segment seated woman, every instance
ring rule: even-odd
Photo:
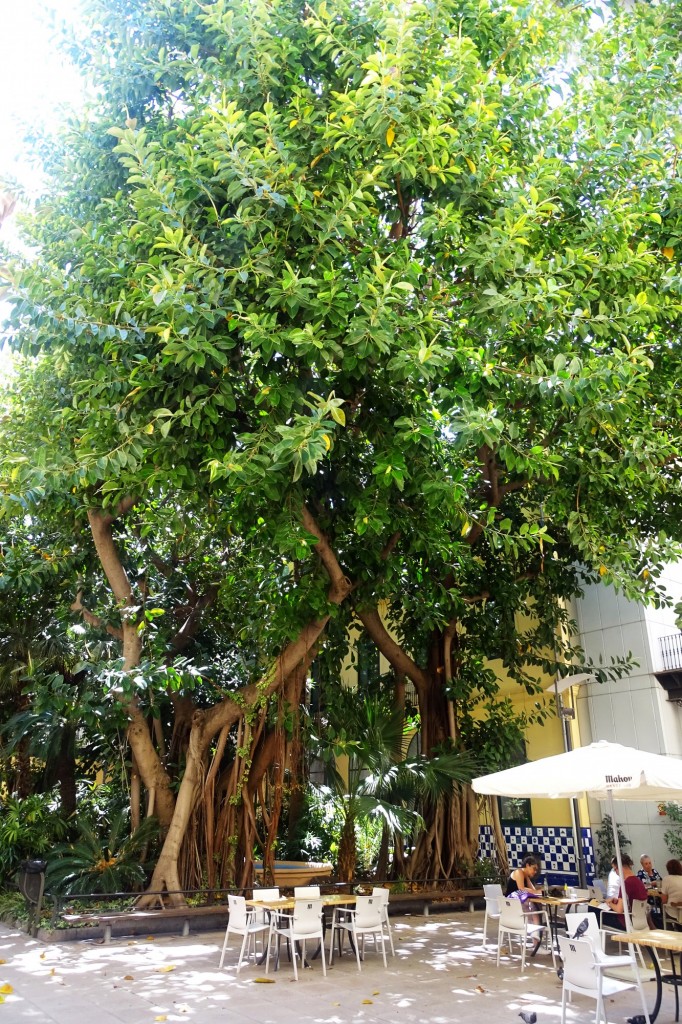
[[[607,903],[612,907],[612,912],[604,912],[601,916],[600,926],[621,930],[625,930],[625,923],[623,897],[623,890],[628,899],[628,910],[632,909],[633,901],[637,900],[646,903],[648,898],[648,893],[644,884],[633,871],[633,859],[624,853],[621,858],[623,870],[619,896],[607,898]]]
[[[636,873],[647,889],[656,888],[663,878],[654,866],[651,856],[645,853],[641,855],[640,860],[641,869]],[[659,928],[663,927],[662,912],[658,899],[654,895],[649,895],[648,900],[649,908],[650,924],[654,927]]]
[[[649,854],[642,854],[640,858],[641,869],[637,873],[640,878],[647,888],[654,887],[662,878],[658,871],[654,867],[652,859]]]
[[[671,859],[666,864],[666,874],[661,883],[661,901],[666,907],[666,915],[671,919],[677,922],[678,928],[682,922],[682,863],[677,859]]]
[[[523,859],[521,866],[513,871],[508,880],[504,895],[509,896],[513,893],[519,891],[538,894],[541,894],[541,890],[534,885],[534,880],[540,872],[540,863],[536,857],[529,855]]]
[[[518,892],[538,895],[542,895],[541,890],[534,885],[534,880],[540,872],[541,868],[539,860],[530,854],[523,859],[521,866],[513,871],[508,880],[504,895],[508,897]],[[543,933],[540,933],[531,950],[531,956],[535,956],[542,942]],[[531,913],[530,919],[533,923],[540,924],[540,918],[538,914]]]

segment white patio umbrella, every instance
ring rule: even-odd
[[[587,794],[597,799],[607,801],[612,822],[619,877],[624,878],[614,807],[615,801],[666,801],[682,796],[682,760],[656,754],[605,741],[597,741],[587,746],[478,778],[472,782],[473,790],[479,794],[533,798],[567,799]],[[632,930],[627,899],[623,899],[626,930]]]

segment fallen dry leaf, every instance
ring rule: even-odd
[[[0,987],[0,993],[5,994],[10,994],[14,992],[13,987],[8,983],[6,983]]]
[[[483,986],[479,985],[477,985],[475,989],[475,991],[482,994],[486,991]]]
[[[373,996],[376,996],[380,994],[380,992],[381,991],[377,990],[372,993]]]
[[[133,981],[134,979],[134,977],[130,975],[125,975],[127,976],[124,976],[123,980],[128,981]]]
[[[167,1019],[167,1015],[159,1015],[153,1019],[157,1022],[165,1022]]]
[[[362,1005],[371,1005],[373,1004],[373,1000],[369,999],[365,999],[362,1001]]]
[[[150,935],[146,937],[146,941],[151,942],[155,941],[155,937]]]
[[[53,966],[50,971],[50,976],[55,976],[56,974],[56,970]]]
[[[257,977],[252,980],[256,983],[268,984],[275,983],[275,979],[264,977]]]
[[[174,965],[167,965],[162,967],[158,968],[158,972],[161,973],[167,973],[172,971],[176,969]]]
[[[0,959],[0,965],[3,965],[7,963],[8,962],[4,959]],[[41,958],[42,958],[46,955],[44,954],[45,953],[41,954]]]
[[[4,1003],[5,1001],[5,1000],[4,996],[0,995],[0,1004]]]

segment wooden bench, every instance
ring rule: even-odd
[[[397,909],[403,903],[417,904],[421,903],[423,916],[429,916],[430,907],[434,903],[462,904],[467,905],[470,912],[475,910],[475,899],[484,899],[484,892],[482,887],[461,889],[441,890],[436,889],[408,892],[391,892],[389,899],[389,911],[393,908]]]
[[[227,915],[228,911],[227,905],[215,904],[213,905],[177,907],[159,909],[141,910],[131,909],[119,912],[106,911],[80,914],[60,913],[61,919],[70,925],[76,927],[85,925],[100,926],[104,927],[104,943],[110,943],[112,936],[112,930],[116,925],[123,924],[129,928],[134,925],[135,933],[145,930],[145,926],[159,920],[177,920],[182,929],[181,936],[188,936],[190,929],[190,923],[194,918],[211,915]],[[122,931],[122,934],[134,934],[129,931]]]

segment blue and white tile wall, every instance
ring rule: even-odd
[[[578,884],[578,871],[574,837],[572,828],[560,827],[504,826],[503,831],[505,837],[508,857],[510,865],[519,865],[525,855],[532,854],[539,858],[543,866],[543,873],[551,884]],[[588,884],[593,881],[595,863],[591,829],[581,828],[581,839]],[[482,825],[479,834],[479,858],[489,858],[493,856],[494,846],[491,826]]]

